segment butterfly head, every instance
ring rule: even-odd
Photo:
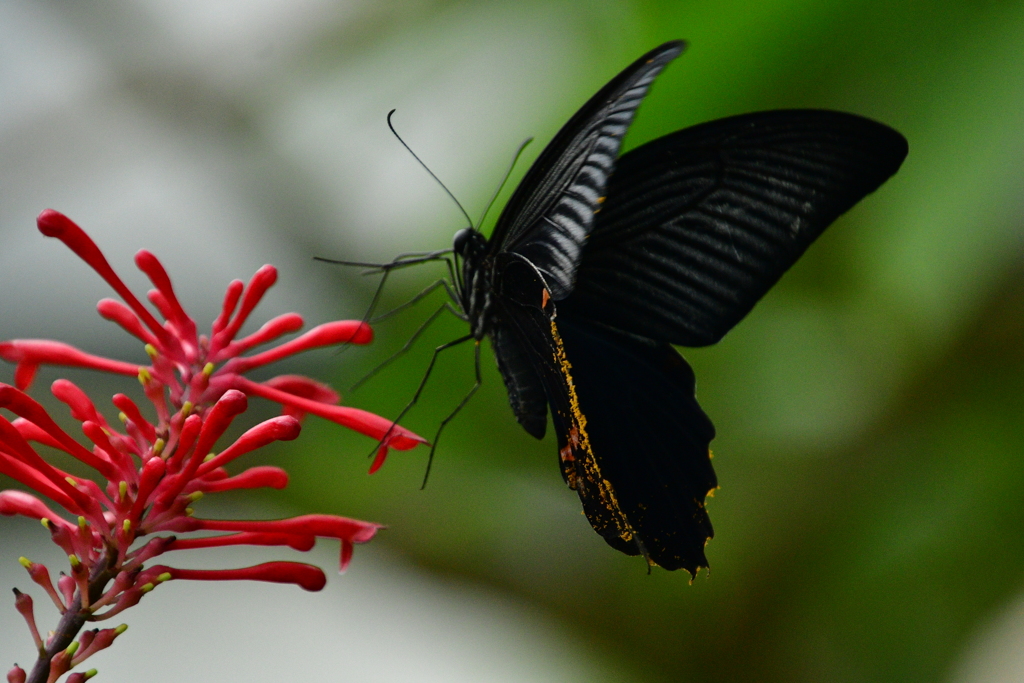
[[[456,232],[453,239],[453,246],[456,253],[462,258],[467,261],[476,261],[485,252],[487,244],[486,238],[477,230],[473,228],[463,228]]]

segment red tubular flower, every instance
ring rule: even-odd
[[[250,357],[241,354],[300,329],[303,320],[296,313],[279,316],[242,340],[235,337],[278,274],[272,266],[263,266],[247,285],[231,282],[209,336],[202,335],[180,304],[165,270],[153,254],[141,250],[134,261],[156,287],[146,298],[164,320],[163,324],[121,281],[96,246],[79,227],[58,212],[45,211],[38,218],[39,230],[64,242],[110,284],[124,302],[101,300],[99,312],[145,343],[149,364],[137,365],[92,355],[56,341],[28,340],[0,341],[0,358],[16,364],[15,386],[0,383],[0,407],[18,416],[13,422],[0,415],[0,473],[11,477],[31,491],[0,491],[0,515],[40,519],[71,565],[55,586],[46,567],[22,558],[23,565],[64,616],[53,638],[40,641],[29,596],[16,592],[16,606],[25,618],[42,655],[30,673],[14,668],[7,678],[34,683],[57,679],[92,654],[110,645],[124,628],[83,632],[78,642],[73,638],[88,622],[108,619],[137,603],[162,582],[172,579],[207,580],[252,580],[291,583],[308,590],[320,590],[327,579],[321,569],[300,563],[273,562],[240,569],[192,570],[148,565],[152,559],[173,551],[234,545],[283,546],[307,552],[320,537],[340,540],[340,570],[348,566],[354,545],[372,540],[381,525],[330,515],[308,515],[282,520],[214,520],[194,518],[192,506],[204,494],[237,489],[286,487],[288,475],[278,467],[253,467],[232,476],[224,467],[260,447],[299,436],[301,417],[310,412],[382,441],[381,456],[390,448],[409,450],[425,440],[373,413],[337,405],[341,397],[328,386],[302,376],[285,375],[260,383],[247,379],[243,373],[305,350],[328,345],[371,342],[372,330],[360,321],[334,321]],[[138,378],[152,409],[146,411],[123,393],[112,397],[121,422],[111,424],[84,391],[68,380],[58,379],[51,387],[53,395],[67,406],[88,444],[65,432],[40,404],[24,393],[43,364],[83,367]],[[254,395],[281,404],[284,414],[255,425],[214,453],[214,448]],[[47,462],[34,446],[39,443],[71,455],[95,473],[93,478],[74,477]],[[195,531],[225,532],[214,536],[178,537]],[[36,495],[47,498],[64,510],[54,510]],[[84,681],[93,673],[70,675]]]
[[[67,344],[46,340],[13,340],[0,343],[0,358],[16,364],[15,385],[22,390],[28,388],[40,365],[84,367],[112,373],[140,377],[150,395],[169,393],[168,415],[187,403],[198,409],[213,405],[230,388],[280,403],[288,415],[312,413],[379,440],[391,429],[385,447],[407,450],[427,441],[419,436],[383,418],[359,410],[337,406],[337,393],[311,391],[294,377],[277,378],[261,383],[245,380],[244,373],[280,359],[321,346],[351,343],[366,344],[372,340],[372,329],[361,321],[335,321],[321,325],[294,339],[252,356],[239,355],[254,347],[300,329],[303,318],[293,312],[273,319],[252,335],[236,341],[236,335],[277,277],[276,269],[268,264],[257,271],[247,287],[237,280],[229,286],[220,315],[214,323],[210,337],[197,334],[197,326],[178,301],[166,271],[154,255],[144,250],[136,254],[136,264],[150,279],[155,288],[149,297],[166,321],[162,325],[120,279],[93,241],[72,220],[54,210],[45,210],[36,218],[41,233],[61,240],[100,275],[120,296],[125,304],[106,299],[99,303],[98,312],[147,344],[150,364],[139,365],[88,354]],[[136,425],[140,420],[128,415]]]
[[[229,570],[190,570],[161,567],[174,579],[215,581],[230,580],[251,580],[280,583],[290,583],[298,585],[308,591],[319,591],[326,585],[326,577],[321,569],[311,565],[291,562],[270,562],[251,567]]]

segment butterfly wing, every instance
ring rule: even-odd
[[[706,494],[717,485],[707,449],[715,430],[694,399],[694,376],[688,365],[668,344],[639,339],[613,330],[555,316],[554,303],[547,294],[542,276],[530,263],[515,255],[504,255],[496,267],[502,292],[494,329],[514,340],[546,392],[558,441],[560,466],[566,483],[578,493],[590,524],[612,547],[631,555],[644,554],[649,561],[669,569],[685,568],[693,574],[707,562],[702,548],[713,531],[703,505]],[[495,353],[507,346],[497,343]]]
[[[854,115],[818,110],[781,110],[743,115],[709,122],[657,139],[622,156],[582,258],[574,291],[564,305],[576,316],[648,337],[686,346],[702,346],[715,343],[749,311],[829,224],[896,172],[908,151],[905,138],[888,127]]]
[[[696,401],[694,373],[684,359],[667,343],[644,339],[560,315],[556,319],[566,359],[571,363],[571,378],[594,456],[603,476],[612,485],[617,503],[637,537],[640,552],[665,569],[685,569],[693,575],[698,568],[708,566],[704,551],[705,542],[714,534],[705,506],[705,497],[718,486],[710,460],[709,445],[715,434],[712,424]]]
[[[667,63],[679,55],[685,46],[681,41],[673,41],[656,48],[629,66],[588,101],[563,127],[534,163],[516,190],[499,218],[490,242],[492,255],[502,251],[513,251],[524,256],[542,272],[552,295],[556,300],[564,298],[571,291],[582,247],[593,225],[594,212],[599,208],[622,141],[635,112],[654,79]]]
[[[490,337],[498,368],[506,387],[513,412],[517,420],[529,434],[541,440],[546,432],[547,418],[547,399],[541,378],[534,368],[534,363],[526,348],[520,343],[513,329],[499,319],[491,325]]]

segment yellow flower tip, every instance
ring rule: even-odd
[[[190,494],[189,494],[188,498],[189,502],[195,502],[201,499],[205,494],[201,491],[196,491]]]
[[[206,377],[210,377],[214,372],[215,366],[212,362],[208,362],[203,369],[203,373]]]
[[[123,500],[126,498],[128,487],[127,481],[121,481],[118,486],[118,490],[120,499]]]
[[[173,577],[171,573],[166,572],[159,575],[156,580],[162,583],[171,580]]]
[[[124,633],[128,628],[128,624],[122,624],[120,625],[114,629],[116,635],[120,635]]]
[[[73,569],[77,569],[81,564],[80,559],[74,554],[69,554],[68,559],[70,564]]]
[[[84,673],[84,680],[88,680],[94,677],[98,674],[98,669],[90,669]]]
[[[79,641],[74,641],[65,649],[65,653],[72,658],[77,651],[80,645]]]
[[[151,359],[155,360],[159,354],[157,349],[151,344],[146,344],[144,348],[146,353]]]
[[[147,583],[140,588],[140,591],[144,594],[149,592],[153,590],[155,587],[153,583]]]
[[[183,417],[188,417],[191,413],[193,409],[193,403],[190,401],[185,401],[181,409],[181,413]]]
[[[186,516],[190,517],[194,516],[194,509],[190,507],[186,507],[184,512]]]
[[[126,534],[130,532],[132,527],[131,521],[127,519],[126,518],[123,522],[122,527],[123,530]]]
[[[78,483],[73,477],[69,476],[67,476],[64,480],[74,487],[78,488]]]
[[[160,455],[163,451],[166,445],[165,439],[159,438],[154,442],[152,449],[155,455]]]
[[[23,556],[19,558],[19,562],[24,568],[29,569],[33,566],[33,562]]]
[[[119,412],[118,417],[118,418],[122,423],[123,424],[127,423],[128,419],[127,415],[123,412]]]
[[[152,376],[148,370],[148,369],[144,367],[140,367],[138,373],[138,378],[141,384],[144,386],[148,385],[152,380]]]
[[[204,458],[203,462],[205,463],[211,461],[217,456],[213,453],[208,453]]]
[[[78,516],[78,525],[80,529],[84,530],[88,528],[88,523],[86,519],[82,516]]]

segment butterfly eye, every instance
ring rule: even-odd
[[[465,250],[470,238],[471,228],[463,228],[456,232],[453,239],[453,245],[455,252],[461,256],[465,256]]]

